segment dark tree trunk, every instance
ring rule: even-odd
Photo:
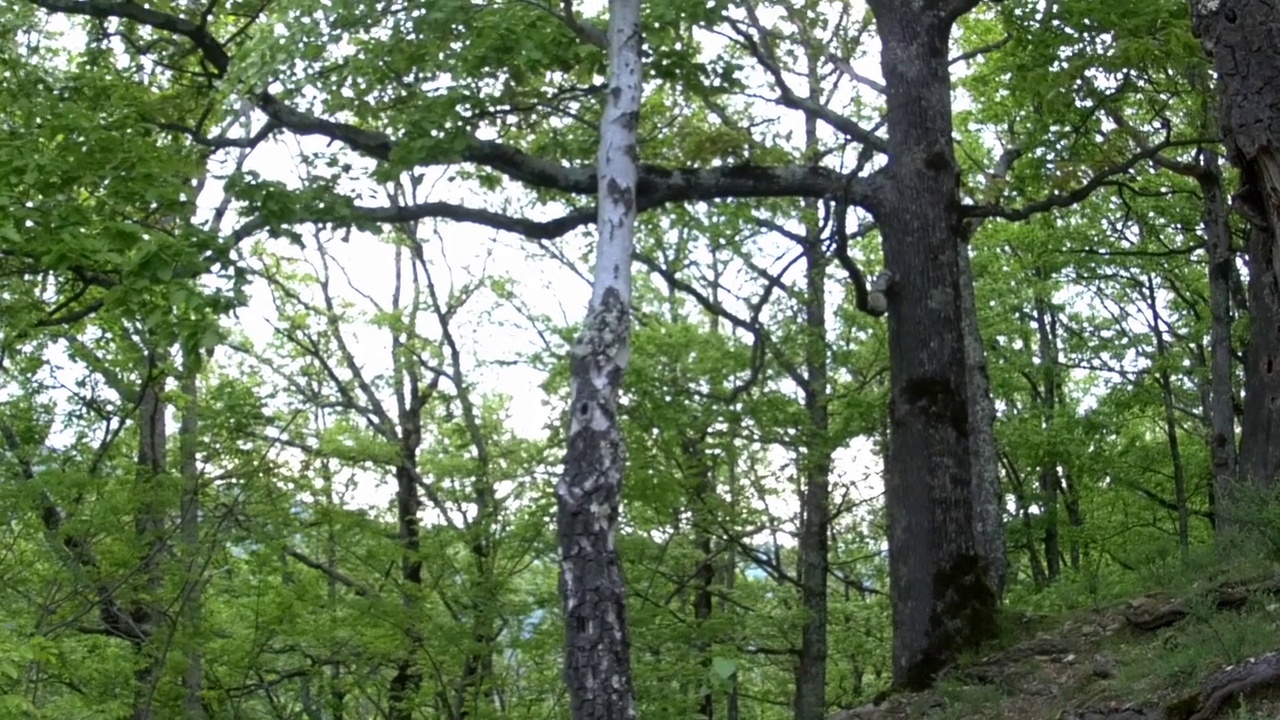
[[[392,365],[395,378],[397,419],[394,439],[398,445],[399,462],[395,472],[396,494],[397,540],[400,552],[401,603],[406,609],[407,625],[404,630],[404,646],[388,688],[388,715],[391,720],[412,720],[423,678],[420,658],[424,638],[417,621],[421,599],[423,576],[423,562],[421,552],[421,499],[418,483],[418,456],[422,439],[422,415],[428,399],[434,394],[439,380],[438,374],[424,387],[419,364],[402,362],[403,349],[416,339],[410,333],[392,333]],[[396,249],[396,274],[392,294],[392,308],[398,311],[402,308],[402,250]]]
[[[1232,528],[1216,510],[1228,505],[1237,479],[1237,452],[1235,431],[1232,338],[1231,281],[1234,259],[1223,180],[1217,153],[1206,149],[1203,153],[1202,170],[1197,177],[1202,195],[1202,219],[1209,255],[1209,286],[1211,319],[1208,415],[1210,426],[1209,445],[1213,478],[1210,498],[1213,512],[1215,534],[1220,538]]]
[[[164,396],[166,380],[161,359],[154,350],[148,350],[138,410],[139,443],[136,458],[139,504],[135,520],[135,531],[142,550],[138,572],[144,584],[141,601],[132,608],[130,615],[139,635],[147,640],[138,644],[140,658],[135,674],[135,702],[132,720],[151,720],[154,716],[154,697],[164,669],[158,648],[151,647],[163,612],[159,595],[164,583],[162,561],[167,551],[166,510],[163,503],[164,493],[159,491],[167,466],[167,429]]]
[[[1069,561],[1072,569],[1078,571],[1080,568],[1082,551],[1079,531],[1083,528],[1084,520],[1077,485],[1069,469],[1064,469],[1062,473],[1063,485],[1061,491],[1069,525],[1074,530],[1069,540]]]
[[[889,141],[885,190],[872,208],[881,232],[886,265],[894,276],[888,316],[891,375],[890,438],[885,470],[885,500],[889,527],[894,685],[910,688],[925,687],[961,652],[996,634],[997,594],[976,533],[969,397],[958,252],[964,236],[958,188],[958,167],[953,150],[948,44],[953,19],[973,5],[969,2],[870,0],[881,45]]]
[[[694,601],[695,623],[701,636],[695,649],[701,657],[703,667],[708,677],[713,670],[713,658],[709,644],[705,639],[713,615],[716,572],[714,547],[710,529],[709,506],[714,495],[713,469],[706,463],[705,454],[699,450],[701,465],[699,469],[700,475],[695,500],[695,544],[699,557],[695,579],[696,587]],[[705,720],[715,720],[715,699],[711,688],[707,687],[701,691],[698,713]]]
[[[1029,566],[1034,586],[1038,589],[1046,587],[1048,583],[1047,573],[1039,553],[1034,522],[1030,514],[1026,485],[1019,471],[1006,454],[1001,453],[1001,458],[1012,487],[1016,514],[1020,520],[1025,539],[1023,545],[1027,552]]]
[[[1037,331],[1039,366],[1041,376],[1037,399],[1040,406],[1042,429],[1046,446],[1040,461],[1039,482],[1040,499],[1042,510],[1042,537],[1047,581],[1052,584],[1061,577],[1061,539],[1059,519],[1059,489],[1062,484],[1059,467],[1061,458],[1057,446],[1057,434],[1054,426],[1056,421],[1058,392],[1058,343],[1056,310],[1051,305],[1042,288],[1038,288],[1034,303],[1034,311]],[[1049,276],[1041,267],[1035,273],[1037,282],[1046,283]]]
[[[969,400],[970,448],[974,487],[973,496],[975,530],[979,552],[988,560],[988,579],[999,600],[1003,596],[1008,572],[1003,523],[1003,495],[1000,487],[998,453],[995,436],[996,411],[991,393],[985,353],[977,313],[975,284],[972,274],[968,242],[963,242],[958,250],[961,299]]]
[[[398,532],[397,537],[401,553],[400,575],[403,586],[402,602],[408,610],[409,624],[405,633],[406,649],[396,664],[396,669],[389,686],[389,717],[393,720],[411,720],[417,694],[422,682],[422,673],[417,661],[423,639],[417,629],[415,616],[422,585],[422,562],[420,550],[420,500],[411,463],[416,463],[417,433],[407,428],[402,428],[401,465],[396,471]],[[402,422],[410,418],[402,417]]]
[[[1059,477],[1056,467],[1046,465],[1041,468],[1039,476],[1039,496],[1042,510],[1041,525],[1041,539],[1043,546],[1047,583],[1055,583],[1061,576],[1061,546],[1058,513],[1059,500],[1058,495]]]
[[[199,570],[202,565],[200,546],[201,481],[198,464],[199,436],[199,374],[204,361],[198,349],[184,349],[183,380],[181,390],[184,398],[179,429],[179,451],[182,494],[180,517],[181,558],[186,575],[183,586],[181,607],[186,663],[183,676],[184,694],[182,704],[184,720],[203,720],[206,716],[202,695],[203,689],[203,655],[199,645],[203,615],[203,579]]]
[[[1274,269],[1276,238],[1268,231],[1256,226],[1250,229],[1248,247],[1250,332],[1247,359],[1244,368],[1244,390],[1239,459],[1241,475],[1256,489],[1267,490],[1273,487],[1276,475],[1280,468],[1280,291],[1276,288],[1280,276]]]
[[[1270,0],[1192,0],[1193,29],[1214,61],[1219,80],[1220,124],[1229,161],[1241,170],[1242,186],[1236,196],[1237,206],[1252,226],[1247,247],[1249,274],[1248,307],[1252,319],[1245,371],[1245,386],[1239,462],[1240,476],[1258,489],[1271,489],[1280,468],[1280,282],[1278,243],[1280,239],[1280,42],[1280,16]]]
[[[1150,328],[1155,340],[1156,350],[1157,383],[1161,391],[1164,425],[1173,469],[1176,511],[1177,515],[1177,534],[1181,556],[1184,562],[1189,558],[1189,508],[1185,466],[1182,458],[1177,423],[1172,380],[1167,361],[1168,349],[1163,330],[1163,323],[1157,304],[1158,300],[1154,281],[1148,275],[1145,289],[1150,317]]]
[[[799,580],[802,605],[805,613],[795,679],[794,720],[822,720],[826,715],[827,627],[827,600],[830,520],[829,507],[831,462],[825,293],[826,261],[818,228],[809,227],[804,252],[806,262],[805,313],[806,327],[803,394],[808,426],[802,449],[803,488],[799,545]]]

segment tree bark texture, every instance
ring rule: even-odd
[[[636,715],[631,669],[625,583],[616,545],[620,492],[624,473],[625,451],[618,415],[618,397],[630,354],[631,306],[631,261],[636,213],[637,137],[641,96],[641,50],[640,0],[611,0],[608,33],[609,85],[602,121],[598,165],[598,241],[592,295],[582,332],[570,352],[571,400],[565,470],[556,488],[561,559],[560,585],[566,628],[565,671],[572,720],[632,720]]]
[[[181,392],[184,398],[179,429],[179,447],[180,469],[183,490],[180,514],[180,532],[183,566],[186,575],[182,597],[182,627],[186,665],[183,675],[184,690],[182,708],[184,720],[203,720],[207,715],[202,701],[203,683],[203,656],[199,644],[203,620],[203,579],[200,572],[200,521],[202,485],[198,467],[199,431],[199,374],[203,361],[199,350],[185,349]]]
[[[157,486],[165,481],[168,454],[167,443],[166,408],[164,397],[166,378],[158,352],[149,349],[144,369],[137,420],[139,436],[136,464],[139,499],[135,517],[135,533],[141,545],[142,555],[139,559],[139,575],[143,584],[142,599],[132,607],[130,615],[141,636],[148,640],[138,645],[139,655],[135,672],[135,701],[132,720],[151,720],[154,716],[154,698],[163,670],[157,648],[151,647],[162,612],[159,596],[164,580],[161,562],[167,551],[166,509]]]
[[[1270,0],[1192,0],[1193,29],[1214,62],[1219,82],[1219,121],[1229,161],[1241,170],[1242,186],[1235,196],[1236,206],[1252,226],[1247,247],[1249,274],[1248,306],[1252,321],[1245,369],[1245,388],[1239,459],[1241,477],[1260,489],[1270,489],[1280,468],[1280,259],[1280,237],[1280,18]]]
[[[958,188],[959,172],[953,149],[948,44],[953,19],[967,8],[966,3],[888,0],[870,0],[881,45],[889,141],[885,193],[873,210],[881,231],[886,267],[894,274],[888,317],[891,376],[890,441],[885,470],[886,508],[889,528],[894,684],[908,688],[926,687],[958,653],[995,634],[997,601],[988,561],[979,545],[971,441],[970,398],[958,256],[964,231]]]
[[[1047,290],[1043,287],[1050,277],[1043,267],[1035,270],[1035,280],[1038,285],[1034,300],[1034,315],[1037,334],[1038,366],[1040,373],[1040,385],[1037,398],[1040,405],[1042,428],[1047,445],[1040,460],[1039,477],[1039,500],[1042,510],[1044,557],[1047,583],[1052,583],[1060,579],[1062,554],[1059,515],[1061,477],[1059,469],[1060,456],[1056,442],[1057,434],[1054,427],[1058,410],[1059,387],[1057,318],[1056,309],[1051,306]]]
[[[827,632],[830,518],[830,479],[832,460],[829,405],[830,401],[825,291],[826,287],[826,259],[823,253],[821,233],[817,227],[808,227],[806,235],[805,323],[806,327],[803,398],[808,421],[800,465],[803,475],[799,548],[799,579],[801,602],[805,612],[801,633],[801,646],[795,673],[794,720],[820,720],[826,716],[826,691],[828,656]]]
[[[1003,594],[1008,572],[1003,521],[1003,496],[999,476],[998,450],[994,432],[996,412],[990,386],[985,351],[978,321],[975,286],[969,255],[969,245],[965,241],[958,249],[959,274],[969,403],[970,449],[974,488],[972,495],[975,529],[979,552],[987,559],[988,579],[999,601]]]
[[[1234,409],[1231,290],[1231,278],[1234,261],[1226,200],[1218,154],[1206,149],[1202,162],[1202,171],[1197,177],[1202,196],[1202,221],[1209,253],[1209,288],[1211,321],[1208,417],[1210,422],[1209,445],[1213,478],[1211,497],[1214,509],[1214,529],[1219,538],[1230,531],[1230,523],[1219,509],[1228,507],[1237,477],[1237,454]]]

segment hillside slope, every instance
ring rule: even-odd
[[[1280,718],[1280,574],[1192,589],[1182,595],[1151,593],[1106,607],[1076,612],[1056,619],[1025,617],[1011,621],[1010,635],[1016,639],[1006,647],[984,656],[968,659],[946,674],[935,689],[925,693],[895,695],[878,704],[839,712],[830,720],[1141,720],[1208,720],[1212,718],[1256,720]]]

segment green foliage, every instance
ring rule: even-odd
[[[511,212],[545,219],[588,207],[591,198],[517,186],[504,168],[581,179],[594,159],[606,57],[559,17],[563,3],[439,1],[426,5],[236,0],[212,5],[200,21],[232,54],[224,74],[174,34],[126,21],[55,17],[21,1],[0,8],[0,467],[0,717],[115,718],[132,712],[136,677],[153,670],[156,717],[182,717],[187,666],[199,656],[208,718],[385,717],[397,669],[411,665],[420,683],[409,702],[417,717],[540,718],[565,714],[553,490],[563,462],[564,348],[581,313],[590,249],[584,234],[512,244],[435,220]],[[983,4],[962,19],[954,53],[980,51],[956,67],[956,140],[968,203],[1016,208],[1054,197],[1054,212],[977,226],[970,247],[997,422],[1011,574],[1007,615],[1103,612],[1140,592],[1183,590],[1269,570],[1280,553],[1274,497],[1242,501],[1250,538],[1232,554],[1212,544],[1205,409],[1208,294],[1197,182],[1132,157],[1167,139],[1166,159],[1199,163],[1212,120],[1211,78],[1181,2],[1007,2]],[[804,620],[798,541],[807,473],[830,465],[826,696],[831,710],[865,704],[889,683],[890,612],[879,460],[888,426],[887,326],[855,311],[844,272],[819,242],[828,208],[794,198],[744,198],[646,208],[638,228],[632,356],[620,406],[629,456],[619,545],[630,589],[630,632],[641,716],[699,717],[704,699],[760,720],[790,718]],[[646,92],[640,122],[642,162],[670,168],[809,163],[847,170],[864,157],[825,125],[779,118],[777,77],[855,122],[877,128],[883,99],[824,62],[874,57],[870,16],[859,4],[762,3],[780,74],[762,67],[740,4],[645,0]],[[1275,645],[1265,602],[1237,617],[1199,609],[1154,661],[1120,642],[1121,670],[1108,693],[1155,693]],[[240,158],[240,100],[264,91],[323,122],[350,122],[375,149],[363,154],[314,142],[330,125],[274,134]],[[949,678],[913,717],[978,717],[1006,688]],[[156,387],[167,413],[159,468],[144,468],[146,391]],[[114,607],[158,613],[139,649],[107,623]],[[521,153],[485,166],[470,163],[478,141],[496,139]],[[872,226],[850,248],[867,271],[879,266],[880,239]],[[419,212],[407,222],[385,222],[389,196]],[[1102,173],[1111,178],[1085,198],[1062,199]],[[180,521],[194,496],[202,509],[193,534]],[[151,2],[148,9],[198,17],[182,3]],[[1179,477],[1191,523],[1178,537]],[[993,173],[1004,150],[1022,153],[1006,175]],[[574,7],[578,21],[603,24],[594,7]],[[1033,659],[1017,667],[1031,676],[1054,668]],[[1029,631],[1010,619],[1011,645]],[[1241,348],[1247,314],[1232,329]]]

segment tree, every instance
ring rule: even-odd
[[[211,150],[251,147],[280,132],[324,138],[377,161],[380,176],[459,163],[494,188],[509,180],[533,190],[542,201],[570,204],[570,209],[549,221],[514,216],[479,206],[433,200],[401,205],[364,205],[337,191],[337,181],[319,181],[299,191],[251,178],[231,188],[253,214],[212,255],[263,231],[287,232],[300,222],[343,227],[439,218],[475,223],[537,240],[556,239],[595,220],[613,222],[672,203],[743,198],[840,198],[868,212],[876,221],[893,281],[888,302],[893,412],[886,469],[897,683],[924,685],[957,653],[991,636],[1002,582],[999,512],[989,435],[990,409],[982,406],[984,362],[976,351],[978,338],[966,295],[965,220],[992,217],[1021,219],[1078,201],[1137,162],[1119,163],[1021,208],[963,205],[952,136],[950,36],[956,21],[978,5],[977,0],[871,1],[884,81],[863,83],[885,98],[884,129],[857,106],[846,115],[789,90],[787,70],[751,36],[779,38],[775,30],[722,4],[654,3],[649,6],[654,75],[662,79],[662,103],[697,103],[724,118],[722,98],[743,85],[742,53],[754,58],[779,94],[778,104],[811,118],[852,147],[853,167],[848,172],[812,162],[788,163],[747,129],[724,120],[723,135],[733,141],[712,166],[687,168],[677,154],[660,152],[635,170],[633,203],[621,214],[605,214],[607,175],[583,160],[586,133],[572,121],[561,131],[530,137],[527,108],[558,108],[568,120],[599,113],[595,80],[605,33],[573,12],[572,4],[478,6],[460,2],[420,16],[407,12],[383,16],[355,3],[334,5],[318,23],[311,3],[274,3],[260,30],[240,19],[261,14],[234,1],[199,13],[110,0],[29,0],[45,10],[95,18],[119,26],[139,52],[154,53],[210,111],[200,124],[155,108],[149,120]],[[596,287],[584,339],[575,350],[576,393],[598,393],[570,406],[575,430],[566,459],[566,481],[604,446],[592,425],[626,366],[624,323],[611,293],[625,301],[623,273],[629,247],[617,243],[596,267],[614,288]],[[827,59],[841,77],[859,78],[841,55],[828,56],[819,28],[852,53],[869,23],[846,14],[824,26],[783,3],[767,8],[803,30],[790,40]],[[231,115],[230,95],[246,98],[264,120],[252,134],[211,134],[205,124]],[[337,47],[346,43],[363,48],[342,62],[342,72],[299,70],[297,47]],[[694,27],[733,36],[733,50],[707,64],[698,61],[696,43],[671,41],[671,35],[691,36]],[[384,77],[389,72],[402,78],[373,93],[353,76]],[[565,522],[578,522],[578,496],[564,485]],[[589,355],[601,332],[614,333],[598,358]],[[613,457],[599,472],[621,473],[620,457]],[[467,23],[477,31],[458,42],[458,24]],[[442,83],[449,88],[437,94],[417,89]],[[573,201],[600,196],[600,208]],[[536,34],[558,40],[530,46]],[[603,606],[573,604],[575,614]],[[552,83],[571,86],[565,93],[547,90]],[[502,140],[487,139],[480,130],[494,130]],[[585,588],[565,583],[569,597]],[[614,420],[605,414],[601,432]]]
[[[560,581],[566,636],[564,664],[573,720],[633,720],[636,716],[626,604],[626,587],[617,550],[617,530],[626,453],[619,418],[619,397],[630,356],[633,252],[638,190],[637,143],[642,93],[640,0],[610,0],[607,37],[609,74],[600,132],[598,163],[598,238],[592,294],[582,332],[570,351],[570,407],[564,472],[556,487],[560,552]]]
[[[1213,61],[1218,78],[1219,122],[1228,160],[1241,171],[1240,189],[1233,197],[1235,207],[1250,222],[1246,253],[1249,274],[1248,307],[1251,321],[1244,371],[1244,403],[1238,460],[1241,479],[1261,490],[1273,489],[1280,469],[1280,90],[1280,49],[1274,41],[1280,29],[1280,20],[1269,3],[1258,0],[1192,0],[1193,29]],[[1221,502],[1217,511],[1230,518],[1230,504]]]

